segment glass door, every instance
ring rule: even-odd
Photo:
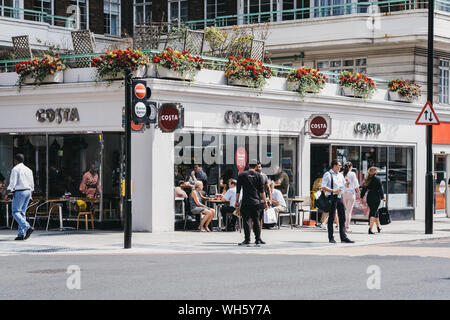
[[[434,182],[435,180],[434,189],[434,214],[445,214],[446,212],[447,186],[447,181],[448,179],[446,169],[446,155],[435,155],[435,161]]]

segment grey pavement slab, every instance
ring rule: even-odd
[[[27,241],[14,241],[16,230],[0,230],[0,255],[23,254],[58,254],[77,253],[81,254],[116,253],[186,253],[190,252],[203,253],[215,252],[219,253],[228,252],[239,254],[253,252],[279,253],[287,251],[311,249],[317,250],[378,244],[450,237],[450,218],[437,218],[434,222],[434,233],[430,235],[425,234],[424,221],[395,221],[389,225],[383,227],[382,234],[368,235],[368,227],[366,223],[351,224],[352,232],[347,235],[356,242],[352,244],[340,244],[338,231],[334,231],[337,244],[328,244],[327,231],[316,227],[304,227],[291,229],[285,226],[280,229],[263,230],[262,237],[267,244],[260,247],[241,247],[236,245],[243,240],[243,232],[219,232],[203,233],[192,231],[161,232],[157,233],[134,232],[132,238],[132,249],[123,249],[123,232],[119,231],[44,231],[36,230]]]

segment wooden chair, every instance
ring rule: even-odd
[[[95,41],[93,36],[90,30],[77,30],[75,31],[71,31],[72,40],[74,52],[75,55],[84,54],[89,54],[95,52]],[[76,58],[76,67],[80,68],[87,67],[91,67],[91,57],[85,57],[83,58]]]
[[[89,230],[88,223],[88,216],[90,216],[91,221],[91,225],[92,229],[94,229],[93,214],[94,209],[94,205],[92,202],[88,211],[82,211],[76,204],[77,212],[78,210],[77,221],[77,230],[79,230],[79,220],[80,216],[84,216],[85,218],[85,228],[87,232]]]
[[[32,52],[30,47],[28,35],[24,35],[22,36],[18,36],[12,37],[12,41],[14,50],[14,53],[15,59],[29,59],[33,58]]]

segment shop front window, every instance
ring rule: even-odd
[[[388,195],[387,201],[390,209],[396,209],[413,208],[413,179],[414,175],[413,168],[413,148],[395,147],[389,147],[388,161],[388,187],[387,191]]]
[[[447,155],[434,155],[434,182],[435,180],[434,199],[435,203],[434,204],[435,211],[434,212],[435,214],[442,213],[446,213],[446,202],[448,189],[447,186],[448,179],[446,167],[446,161]]]
[[[123,135],[119,133],[108,133],[106,134],[58,134],[36,135],[0,135],[0,173],[9,182],[10,173],[13,166],[13,158],[15,154],[22,153],[25,157],[25,163],[33,172],[35,183],[35,190],[32,198],[43,201],[54,199],[70,199],[63,203],[63,216],[66,221],[76,221],[77,215],[75,211],[75,204],[77,199],[84,199],[92,196],[80,189],[83,176],[93,165],[98,176],[98,188],[91,195],[99,200],[94,209],[94,214],[96,222],[112,222],[106,227],[119,227],[122,220],[121,191],[121,184],[123,173]]]
[[[213,133],[200,133],[184,132],[175,134],[175,184],[179,185],[180,180],[189,181],[195,164],[200,164],[206,176],[204,183],[204,190],[207,195],[213,196],[217,193],[223,193],[228,180],[232,178],[237,179],[239,173],[247,169],[249,160],[254,159],[259,160],[262,165],[262,172],[275,181],[279,175],[276,171],[278,167],[288,175],[289,179],[286,193],[290,196],[298,196],[298,161],[297,157],[298,147],[298,138],[266,134],[254,135],[225,134]]]

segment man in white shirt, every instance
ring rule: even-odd
[[[284,198],[280,190],[276,189],[275,188],[275,182],[273,181],[269,183],[272,197],[272,205],[275,212],[277,216],[277,220],[278,222],[279,213],[283,213],[287,212],[287,206]]]
[[[227,231],[235,231],[236,221],[237,223],[237,218],[236,216],[232,214],[235,210],[236,196],[236,187],[237,181],[234,179],[229,179],[228,182],[228,189],[224,196],[222,197],[226,200],[229,201],[229,205],[225,206],[224,205],[221,209],[222,216],[224,220],[224,224],[227,225]],[[231,220],[228,224],[226,223],[227,219],[231,214]]]
[[[34,190],[34,185],[33,174],[31,170],[23,164],[24,160],[24,154],[16,154],[14,161],[14,167],[11,172],[10,178],[10,182],[5,195],[5,200],[6,200],[10,192],[14,192],[14,195],[12,203],[12,214],[18,225],[18,235],[14,240],[24,240],[28,238],[34,230],[26,220],[26,212],[28,204],[31,198],[32,193]]]
[[[328,237],[330,243],[337,243],[334,239],[333,232],[334,214],[337,208],[338,213],[339,223],[339,229],[341,242],[346,243],[352,243],[354,242],[347,237],[345,229],[345,208],[342,199],[342,194],[345,188],[345,179],[341,173],[339,172],[342,166],[339,160],[333,160],[331,164],[332,169],[327,172],[323,175],[322,184],[322,190],[325,191],[325,194],[328,198],[331,204],[330,209],[328,221]]]

